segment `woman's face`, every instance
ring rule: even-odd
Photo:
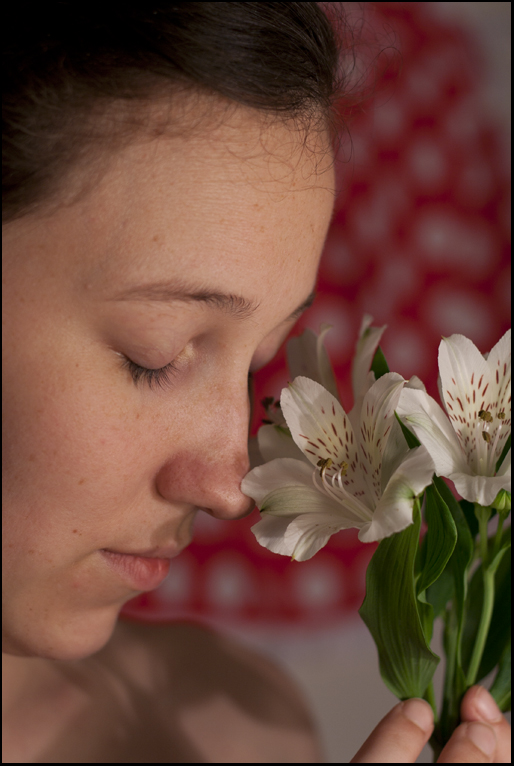
[[[265,128],[250,110],[238,108],[218,126],[184,135],[136,142],[115,154],[96,186],[46,216],[28,216],[8,225],[4,234],[4,425],[3,448],[4,492],[4,652],[69,660],[86,656],[102,647],[111,635],[120,607],[139,592],[113,567],[104,551],[174,556],[190,542],[194,516],[199,509],[221,519],[234,519],[248,513],[254,505],[239,489],[248,467],[248,373],[269,362],[293,325],[296,312],[313,292],[319,258],[331,215],[334,193],[331,157],[320,136],[314,154],[290,128],[277,124]]]

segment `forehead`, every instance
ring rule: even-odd
[[[188,280],[202,282],[207,274],[235,292],[248,292],[248,285],[258,284],[260,293],[287,275],[293,266],[312,286],[320,251],[332,210],[334,187],[331,153],[327,134],[316,133],[306,136],[291,125],[267,119],[249,109],[239,107],[216,118],[200,120],[194,129],[134,141],[110,157],[98,183],[71,205],[61,207],[42,224],[54,258],[62,257],[61,273],[68,272],[87,289],[101,293],[114,283],[119,290],[134,284],[187,275]]]

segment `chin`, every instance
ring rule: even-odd
[[[107,608],[63,615],[46,620],[34,621],[29,627],[23,620],[23,626],[9,627],[9,620],[3,620],[3,653],[24,657],[37,657],[50,660],[71,661],[84,659],[98,652],[108,643],[114,631],[121,606],[115,608],[111,606]]]

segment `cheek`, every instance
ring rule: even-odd
[[[4,479],[4,531],[9,535],[14,535],[16,543],[26,545],[28,539],[33,539],[41,548],[43,541],[70,540],[75,547],[78,537],[85,535],[85,540],[93,541],[98,527],[100,537],[110,524],[118,523],[121,509],[126,511],[134,497],[142,495],[139,486],[150,473],[151,453],[149,438],[138,412],[113,391],[96,385],[80,374],[80,367],[58,387],[54,376],[48,375],[45,382],[40,375],[38,386],[24,385],[17,376],[14,386],[7,385],[7,413],[4,419],[3,471]]]

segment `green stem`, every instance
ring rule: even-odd
[[[440,724],[440,739],[443,747],[451,735],[457,723],[458,717],[458,709],[457,705],[455,684],[456,666],[456,657],[458,641],[457,638],[457,619],[455,606],[453,602],[445,615],[444,648],[446,659],[443,693],[443,700]]]
[[[482,561],[482,565],[485,570],[488,562],[488,531],[487,527],[491,512],[491,507],[484,507],[476,503],[475,504],[475,515],[479,523],[480,554]]]
[[[501,547],[501,541],[503,528],[503,524],[506,517],[506,514],[498,512],[498,524],[495,535],[491,560],[494,560]]]
[[[481,566],[483,578],[483,600],[481,617],[473,649],[466,681],[468,686],[472,686],[476,680],[490,626],[494,604],[494,574],[488,567],[489,560],[488,549],[488,522],[492,508],[475,505],[475,514],[479,522],[480,548],[482,561]]]
[[[468,672],[467,677],[467,683],[470,687],[475,683],[489,630],[494,604],[494,572],[488,571],[482,563],[483,575],[483,601],[482,612]]]

